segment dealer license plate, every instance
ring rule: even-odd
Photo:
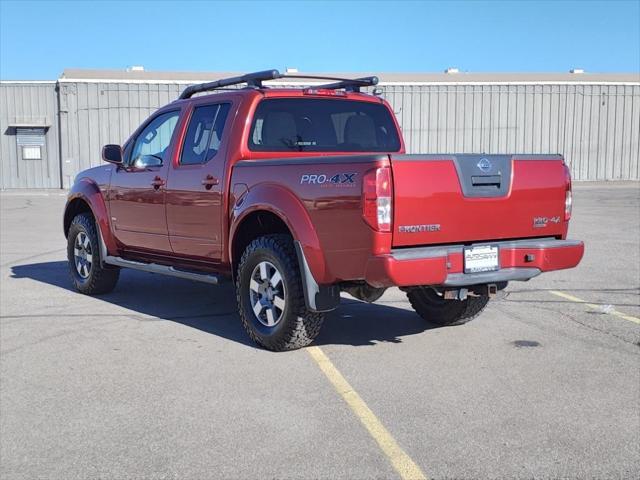
[[[499,249],[497,246],[483,245],[484,246],[464,247],[464,273],[473,273],[495,271],[499,269]]]

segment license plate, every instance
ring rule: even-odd
[[[464,273],[473,273],[495,271],[499,269],[499,250],[497,246],[483,245],[485,246],[464,247]]]

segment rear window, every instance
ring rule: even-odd
[[[400,150],[400,141],[390,112],[384,105],[376,103],[337,99],[328,99],[285,98],[281,99],[265,99],[259,104],[254,117],[248,147],[253,151],[304,151],[309,152],[322,151],[351,152],[391,152]]]

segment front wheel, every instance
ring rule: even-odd
[[[311,343],[319,333],[324,318],[323,314],[308,310],[304,300],[301,276],[293,243],[288,235],[267,235],[256,239],[248,245],[241,258],[236,277],[236,294],[240,317],[245,330],[254,341],[267,349],[275,351],[284,351],[298,349]]]
[[[103,266],[101,261],[98,235],[93,217],[87,213],[81,213],[74,218],[70,226],[67,237],[68,244],[67,249],[69,270],[72,281],[76,289],[81,293],[89,295],[107,293],[114,289],[119,277],[119,268]]]
[[[449,300],[444,298],[431,288],[425,287],[416,287],[407,292],[407,296],[413,308],[423,319],[441,326],[456,325],[460,325],[468,322],[479,316],[486,306],[489,300],[489,295],[469,296],[464,300]]]

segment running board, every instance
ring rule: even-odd
[[[146,263],[124,259],[120,257],[108,256],[104,256],[104,263],[115,266],[134,269],[152,273],[156,273],[175,277],[197,281],[217,285],[219,281],[218,277],[214,275],[191,272],[177,269],[173,267],[152,263]]]

